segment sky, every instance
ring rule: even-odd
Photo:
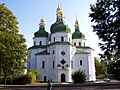
[[[93,4],[97,1],[95,0],[0,0],[0,3],[5,3],[5,6],[12,11],[15,16],[17,17],[17,21],[20,23],[18,25],[19,29],[19,33],[24,35],[24,36],[26,39],[26,43],[28,48],[31,46],[33,46],[33,40],[34,34],[39,28],[39,23],[42,16],[45,21],[45,30],[50,33],[50,27],[56,20],[56,10],[58,6],[59,5],[63,12],[64,16],[64,20],[67,25],[68,25],[71,30],[71,33],[75,32],[74,31],[74,25],[76,18],[76,16],[78,20],[80,25],[80,31],[85,34],[85,38],[87,39],[87,46],[89,46],[94,49],[94,53],[97,58],[98,54],[98,53],[102,52],[98,46],[99,41],[97,35],[96,36],[94,31],[93,33],[93,29],[92,27],[93,23],[91,22],[91,18],[89,17],[89,13],[91,12],[90,8],[90,4]]]

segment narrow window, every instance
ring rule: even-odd
[[[55,54],[55,51],[53,49],[53,54]]]
[[[34,47],[36,45],[36,41],[34,41]]]
[[[55,36],[53,39],[53,42],[55,42]]]
[[[64,69],[64,66],[62,66],[62,69]]]
[[[39,43],[40,47],[42,45],[42,41],[40,41]]]
[[[28,64],[28,69],[30,69],[30,62],[26,63]]]
[[[76,47],[76,42],[74,44]]]
[[[62,35],[61,39],[62,43],[64,41],[64,37]]]
[[[73,61],[71,61],[71,68],[73,68]]]
[[[69,41],[70,43],[70,39],[69,37]]]
[[[84,45],[85,47],[85,42]]]
[[[45,61],[42,61],[42,68],[45,68]]]
[[[82,65],[82,60],[80,60],[80,65]]]
[[[79,42],[79,46],[81,46],[81,42]]]
[[[55,61],[53,61],[53,68],[55,68]]]

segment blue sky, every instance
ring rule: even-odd
[[[25,37],[27,41],[26,43],[28,48],[29,47],[33,45],[33,41],[32,39],[34,36],[34,32],[36,32],[38,30],[39,26],[39,22],[42,17],[43,17],[45,21],[45,25],[46,31],[50,32],[50,27],[56,20],[56,10],[58,6],[58,0],[0,0],[0,3],[5,3],[5,6],[9,8],[17,18],[17,20],[19,23],[19,29],[20,33],[22,33]],[[79,21],[80,27],[80,31],[85,34],[85,36],[87,40],[87,45],[91,47],[96,51],[94,52],[96,56],[100,51],[99,47],[98,46],[98,41],[99,43],[97,36],[91,31],[93,30],[91,26],[94,23],[91,23],[91,18],[89,17],[90,9],[90,4],[93,4],[97,1],[95,0],[59,0],[59,4],[64,14],[64,20],[67,25],[68,25],[71,30],[71,33],[75,32],[74,31],[74,25],[76,17],[76,13],[77,14],[77,18]]]

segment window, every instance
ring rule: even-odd
[[[70,39],[69,37],[69,41],[70,43]]]
[[[42,68],[45,68],[45,61],[42,61]]]
[[[53,39],[53,42],[55,42],[55,36]]]
[[[40,41],[39,43],[40,47],[42,45],[42,41]]]
[[[85,42],[84,45],[85,47]]]
[[[30,69],[30,62],[28,62],[27,65],[28,65],[28,69]]]
[[[64,69],[64,66],[62,66],[62,69]]]
[[[36,45],[36,41],[34,41],[34,45]]]
[[[53,61],[53,68],[55,68],[55,61]]]
[[[73,68],[73,61],[71,61],[71,68]]]
[[[62,43],[64,41],[64,37],[62,35],[61,39]]]
[[[80,60],[80,65],[82,65],[82,60]]]
[[[53,54],[55,54],[55,51],[53,49]]]
[[[79,42],[79,46],[81,46],[81,42]]]
[[[76,42],[74,44],[76,47]]]

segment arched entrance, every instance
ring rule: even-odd
[[[61,82],[66,82],[66,79],[65,81],[66,77],[64,73],[62,73],[61,76]]]

